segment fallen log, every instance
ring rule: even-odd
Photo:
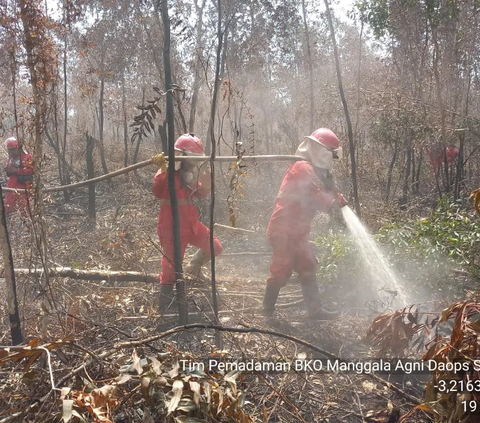
[[[73,279],[90,280],[106,280],[110,282],[129,282],[134,281],[139,282],[154,283],[158,283],[158,275],[132,271],[112,271],[90,270],[83,270],[65,267],[48,268],[49,276],[52,277],[68,277]],[[43,274],[44,270],[42,269],[37,269],[19,268],[14,270],[15,274],[29,275],[32,274]],[[3,269],[0,276],[3,277],[4,271]]]
[[[86,280],[106,280],[109,282],[134,282],[157,283],[159,282],[159,278],[158,274],[130,271],[118,271],[90,270],[76,269],[68,267],[57,267],[48,269],[48,277],[68,277],[73,279]],[[44,273],[44,269],[15,268],[14,271],[16,275],[33,275],[31,274],[41,275]],[[224,256],[251,255],[257,256],[262,254],[267,255],[271,255],[271,253],[265,252],[254,252],[250,253],[228,253]],[[5,278],[5,269],[0,269],[0,278]]]

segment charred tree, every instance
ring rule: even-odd
[[[64,109],[64,122],[63,139],[62,146],[60,154],[60,160],[62,164],[63,180],[66,184],[70,184],[71,180],[69,168],[68,164],[66,160],[66,149],[68,133],[68,106],[67,65],[68,38],[66,30],[65,32],[64,42],[63,61],[63,83]],[[67,202],[70,199],[68,191],[64,191],[64,197]]]
[[[101,61],[100,80],[100,89],[98,107],[99,136],[99,143],[98,143],[101,161],[102,167],[104,174],[108,174],[108,168],[106,163],[104,145],[104,105],[105,83],[105,62],[104,58],[105,54],[105,48],[104,41],[102,41]]]
[[[35,242],[40,258],[42,266],[46,271],[47,265],[48,248],[47,225],[45,215],[44,194],[41,171],[43,156],[43,135],[45,127],[46,103],[47,94],[53,83],[55,76],[52,72],[56,67],[56,50],[53,40],[46,32],[46,19],[41,10],[41,2],[37,0],[19,0],[20,16],[23,25],[24,45],[27,57],[27,67],[29,72],[33,98],[33,104],[35,109],[33,117],[33,134],[34,144],[33,157],[35,176],[35,204],[34,214],[31,214],[34,227]],[[48,275],[44,274],[45,284],[49,291],[50,297],[46,297],[48,304],[54,307],[53,296]]]
[[[309,83],[309,91],[310,113],[309,111],[310,125],[309,132],[313,132],[315,130],[314,123],[314,92],[313,81],[314,83],[313,74],[313,64],[311,51],[310,40],[310,35],[307,22],[307,18],[305,0],[302,0],[302,15],[305,34],[306,39],[307,55],[308,61]]]
[[[398,141],[396,137],[395,138],[393,155],[389,165],[387,177],[386,195],[385,200],[387,202],[389,201],[391,190],[393,174],[393,170],[397,159],[398,149]]]
[[[406,206],[408,202],[409,183],[411,171],[412,161],[412,149],[410,145],[407,147],[406,154],[406,159],[405,172],[404,176],[403,185],[402,196],[400,204],[402,206]]]
[[[178,203],[175,188],[175,168],[172,164],[168,169],[168,182],[169,188],[173,222],[174,250],[174,262],[176,277],[176,290],[180,324],[183,325],[187,323],[188,318],[185,291],[185,285],[183,277],[180,236],[180,231],[178,209]],[[168,143],[168,155],[170,163],[174,163],[174,144],[175,140],[174,123],[174,104],[170,57],[170,20],[168,10],[168,4],[167,0],[160,0],[159,4],[164,30],[164,46],[163,53],[165,77],[166,97],[166,116]]]
[[[93,137],[91,137],[87,132],[86,137],[87,144],[86,151],[87,179],[94,179],[94,170],[93,151],[95,142]],[[95,182],[88,183],[88,216],[94,223],[96,219],[96,209],[95,186]]]
[[[423,149],[420,149],[420,153],[417,166],[415,180],[414,184],[412,188],[415,193],[418,194],[419,192],[419,186],[421,166],[423,161]]]
[[[189,132],[194,133],[195,118],[199,92],[201,83],[200,67],[200,63],[202,59],[201,49],[202,49],[201,43],[202,39],[203,29],[203,13],[206,1],[207,0],[201,0],[200,6],[195,0],[195,6],[197,13],[198,18],[197,25],[196,39],[195,48],[196,57],[195,66],[195,73],[194,78],[192,100],[190,112],[189,123]]]
[[[21,324],[17,298],[16,285],[13,260],[6,220],[5,208],[3,198],[3,193],[0,185],[0,239],[3,257],[5,272],[7,303],[12,341],[12,345],[18,345],[24,341],[21,329]]]
[[[168,146],[167,127],[167,121],[165,120],[163,124],[158,126],[158,132],[159,134],[162,151],[168,151]]]
[[[124,149],[124,167],[128,167],[128,126],[127,119],[126,100],[126,96],[125,75],[125,71],[123,71],[122,76],[122,107],[123,127]]]
[[[222,30],[222,9],[221,0],[217,0],[218,21],[217,24],[217,49],[216,56],[215,79],[212,100],[208,135],[211,147],[211,157],[210,161],[211,177],[211,193],[210,216],[210,243],[211,265],[211,270],[212,304],[214,312],[214,317],[216,324],[219,324],[218,309],[218,303],[216,285],[215,260],[214,237],[214,221],[215,199],[215,156],[216,152],[215,127],[215,115],[217,106],[218,92],[220,84],[220,73],[222,52],[222,48],[224,33]],[[217,348],[221,348],[221,339],[220,334],[217,330],[216,337]]]
[[[142,133],[140,133],[136,140],[136,142],[133,156],[132,161],[133,159],[133,164],[137,164],[140,146],[140,145],[142,138]],[[146,106],[145,105],[145,93],[146,89],[143,85],[142,90],[142,107]],[[136,177],[138,177],[138,173],[135,169],[134,173]]]
[[[324,0],[327,18],[330,30],[334,54],[338,84],[341,99],[344,110],[347,128],[349,143],[351,166],[352,180],[354,199],[355,209],[359,218],[361,218],[361,213],[358,188],[354,140],[353,137],[353,132],[351,120],[347,103],[343,87],[343,83],[340,66],[338,49],[336,41],[334,26],[328,0]]]

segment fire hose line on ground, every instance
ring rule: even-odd
[[[153,158],[135,164],[109,173],[101,176],[76,183],[54,187],[48,187],[44,189],[44,192],[57,192],[67,190],[71,190],[85,186],[118,176],[135,170],[141,168],[154,164]],[[260,162],[265,161],[297,161],[306,160],[302,157],[293,155],[257,155],[253,156],[244,156],[240,157],[234,156],[217,156],[213,159],[218,162],[256,161]],[[206,162],[211,160],[211,156],[176,156],[175,160],[183,161],[187,160],[192,161]],[[20,193],[31,192],[32,190],[10,188],[2,187],[2,191],[9,192],[15,192]]]

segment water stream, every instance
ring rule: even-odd
[[[358,249],[361,254],[366,268],[370,272],[369,278],[372,282],[372,288],[377,292],[396,292],[394,303],[400,307],[409,304],[408,296],[403,285],[398,279],[388,263],[384,255],[371,235],[360,221],[354,212],[347,206],[341,209],[344,220],[353,237]]]

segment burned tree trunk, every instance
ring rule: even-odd
[[[167,127],[167,121],[163,121],[165,122],[163,124],[158,126],[158,131],[160,138],[162,149],[162,151],[167,152],[168,152],[168,146]]]
[[[340,95],[344,110],[347,126],[347,130],[349,142],[352,182],[354,194],[354,199],[355,209],[359,218],[361,217],[361,213],[358,189],[357,173],[356,168],[357,168],[355,156],[355,146],[353,136],[353,130],[351,120],[343,86],[339,57],[334,28],[328,0],[324,0],[327,18],[330,29],[335,61],[337,77]]]
[[[124,166],[127,167],[128,165],[128,158],[129,154],[128,149],[128,124],[127,120],[126,97],[125,74],[125,70],[122,74],[122,107],[123,127],[124,149]]]
[[[401,203],[400,201],[401,206],[406,206],[408,202],[409,182],[411,172],[412,158],[412,150],[411,146],[407,146],[406,157],[406,162],[404,178],[403,185],[402,196]]]
[[[210,216],[210,243],[211,265],[211,271],[212,275],[211,279],[212,289],[212,302],[215,318],[215,323],[219,325],[217,292],[216,288],[215,267],[214,231],[215,188],[215,162],[216,146],[214,129],[215,125],[215,117],[220,79],[219,79],[221,60],[222,46],[224,34],[222,31],[222,17],[221,0],[217,0],[218,19],[217,26],[217,52],[215,74],[215,80],[211,108],[211,112],[209,126],[209,137],[211,148],[211,157],[210,161],[211,175],[211,193]],[[220,334],[217,330],[216,335],[216,343],[218,348],[221,348],[221,339]]]
[[[138,159],[139,151],[140,147],[140,143],[142,139],[142,135],[141,132],[137,139],[133,156],[133,164],[136,164]],[[142,87],[142,108],[145,104],[145,87]],[[135,174],[137,177],[137,173],[135,170]]]
[[[420,152],[416,174],[416,178],[414,187],[415,191],[415,193],[419,194],[419,184],[421,167],[423,160],[423,149],[421,149]]]
[[[389,166],[387,178],[386,194],[385,201],[388,202],[390,197],[392,181],[393,174],[393,170],[397,159],[398,147],[398,143],[397,139],[395,139],[394,150],[393,154],[392,159]]]
[[[100,85],[99,108],[98,112],[99,128],[99,149],[102,167],[104,173],[106,174],[108,173],[108,169],[105,158],[104,141],[104,104],[105,82],[104,60],[105,48],[102,41],[101,66]]]
[[[306,40],[307,51],[308,61],[309,83],[309,95],[310,109],[309,114],[310,118],[309,123],[310,126],[309,131],[312,132],[315,130],[314,123],[314,104],[313,69],[313,64],[311,51],[310,40],[310,35],[307,22],[306,8],[305,4],[305,0],[302,0],[302,11],[303,23],[305,32]]]
[[[71,180],[69,167],[66,158],[66,148],[68,132],[68,106],[67,65],[67,52],[68,44],[67,33],[65,33],[63,61],[63,74],[64,84],[63,88],[64,90],[63,94],[64,98],[64,124],[63,139],[61,151],[61,158],[63,174],[63,179],[66,184],[70,184]],[[68,201],[70,197],[68,191],[64,191],[64,198]]]
[[[94,179],[93,147],[94,149],[94,138],[87,133],[86,138],[87,142],[86,155],[87,177],[89,179]],[[94,222],[96,219],[96,211],[95,186],[95,182],[88,183],[88,215],[90,219]]]
[[[206,1],[207,0],[201,0],[201,4],[199,7],[195,1],[195,5],[197,12],[198,18],[197,25],[196,42],[195,49],[196,53],[195,74],[193,86],[192,102],[191,105],[189,123],[189,132],[193,134],[194,130],[195,118],[199,92],[201,83],[200,74],[200,62],[202,58],[201,53],[201,44],[203,29],[203,13]]]
[[[3,193],[0,185],[0,240],[5,270],[7,302],[7,306],[9,317],[11,336],[13,345],[18,345],[24,341],[21,329],[21,325],[17,298],[15,277],[12,254],[7,227],[5,209],[3,198]]]
[[[168,171],[168,181],[172,213],[173,225],[174,249],[174,262],[176,277],[177,302],[179,311],[180,325],[186,324],[188,319],[185,292],[185,285],[183,277],[180,236],[180,230],[178,210],[178,203],[175,188],[175,166],[169,166]],[[167,0],[160,1],[160,8],[164,29],[164,47],[163,52],[165,79],[165,84],[167,93],[166,100],[166,117],[168,141],[168,155],[170,164],[174,162],[174,144],[175,140],[174,123],[174,101],[172,89],[170,54],[170,20],[168,10],[168,4]]]
[[[35,191],[35,206],[33,223],[38,231],[35,241],[42,265],[45,269],[47,265],[48,248],[47,225],[45,216],[44,191],[41,174],[43,155],[43,135],[45,127],[46,105],[47,92],[51,88],[55,75],[45,70],[55,69],[51,61],[55,57],[54,53],[55,49],[53,40],[46,32],[45,19],[38,2],[23,0],[19,1],[21,21],[23,25],[24,45],[27,56],[27,65],[30,76],[30,84],[32,89],[34,109],[33,126],[34,149],[33,156],[36,186]],[[46,298],[51,307],[53,298],[47,274],[45,280],[45,285],[50,291],[50,297]]]

